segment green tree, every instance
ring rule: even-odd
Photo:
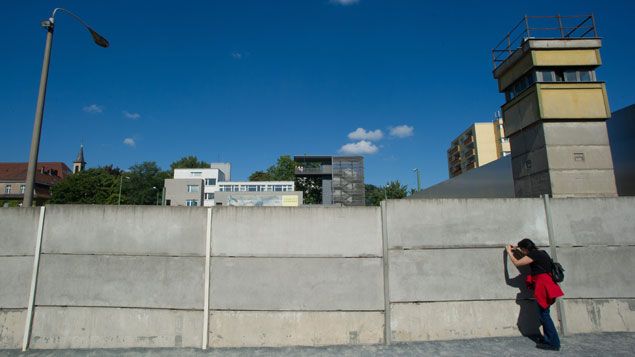
[[[161,198],[165,179],[171,176],[169,172],[164,171],[154,162],[144,162],[130,167],[128,172],[122,174],[130,178],[122,180],[122,204],[149,205],[153,205],[157,204],[157,200]]]
[[[293,159],[288,155],[284,155],[279,157],[276,163],[268,168],[266,172],[271,178],[271,180],[278,181],[294,181],[295,177],[295,169],[296,165]]]
[[[255,171],[249,176],[248,180],[251,181],[271,181],[273,180],[271,176],[271,175],[266,172],[260,171]]]
[[[322,182],[321,178],[317,177],[298,177],[295,181],[296,191],[303,191],[303,204],[322,204]]]
[[[377,186],[370,184],[365,184],[365,197],[367,206],[379,206],[381,201],[387,199],[400,199],[406,197],[408,192],[406,185],[401,185],[399,181],[392,181],[383,186]]]
[[[174,169],[179,168],[206,168],[210,166],[210,164],[204,161],[199,161],[197,157],[190,155],[191,156],[186,156],[174,162],[170,165],[170,169],[173,174]]]
[[[385,199],[384,195],[385,191],[380,187],[370,184],[365,184],[365,196],[366,206],[379,206],[381,201]]]
[[[118,196],[118,176],[112,174],[113,170],[112,166],[106,167],[93,168],[82,171],[69,176],[55,184],[51,189],[51,198],[50,203],[61,204],[68,204],[72,203],[81,204],[116,204]]]
[[[407,195],[407,185],[401,185],[399,181],[395,180],[396,181],[391,181],[387,183],[387,184],[384,188],[386,195],[388,199],[398,199],[405,198]]]

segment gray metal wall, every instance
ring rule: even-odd
[[[528,236],[544,247],[556,240],[558,257],[566,269],[562,310],[552,309],[553,318],[564,316],[568,333],[599,331],[632,331],[635,327],[635,281],[629,274],[635,270],[635,198],[606,198],[598,199],[553,199],[546,202],[541,199],[399,200],[384,202],[381,207],[304,207],[300,208],[254,207],[46,206],[29,348],[202,347],[206,336],[209,347],[358,344],[530,334],[538,331],[535,305],[518,269],[504,261],[503,246]],[[0,209],[0,348],[20,348],[26,321],[40,209]],[[210,259],[208,312],[205,318],[205,274],[207,253]],[[211,250],[205,248],[208,233]]]

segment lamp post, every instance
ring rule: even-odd
[[[122,174],[120,177],[120,183],[118,199],[118,205],[120,205],[121,199],[122,189],[122,185],[124,176]],[[131,178],[126,176],[124,177],[129,180]]]
[[[26,184],[23,202],[23,207],[31,207],[33,200],[35,177],[38,156],[45,99],[49,68],[54,26],[55,16],[58,11],[67,13],[78,21],[88,30],[96,44],[105,48],[109,46],[108,41],[100,35],[84,22],[80,17],[69,11],[61,8],[55,8],[52,13],[50,18],[41,22],[41,26],[47,29],[47,33],[43,63],[41,73],[32,137],[29,159],[27,170]]]
[[[417,168],[416,168],[412,170],[414,171],[412,172],[416,172],[417,178],[417,191],[418,193],[421,189],[420,174],[420,170]]]
[[[153,186],[152,189],[156,191],[156,203],[155,205],[159,206],[159,192],[157,187]]]

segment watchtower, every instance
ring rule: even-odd
[[[546,193],[555,197],[609,197],[617,195],[613,166],[606,125],[606,120],[611,118],[605,83],[597,79],[595,70],[601,65],[600,50],[602,41],[598,36],[593,15],[583,16],[559,16],[525,16],[492,51],[494,68],[493,74],[498,81],[499,91],[505,94],[505,103],[501,106],[505,131],[510,140],[514,183],[516,197],[535,197]]]

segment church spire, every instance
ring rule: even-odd
[[[73,164],[73,173],[76,173],[84,170],[86,163],[84,159],[84,156],[83,145],[81,145],[80,148],[78,155]]]

